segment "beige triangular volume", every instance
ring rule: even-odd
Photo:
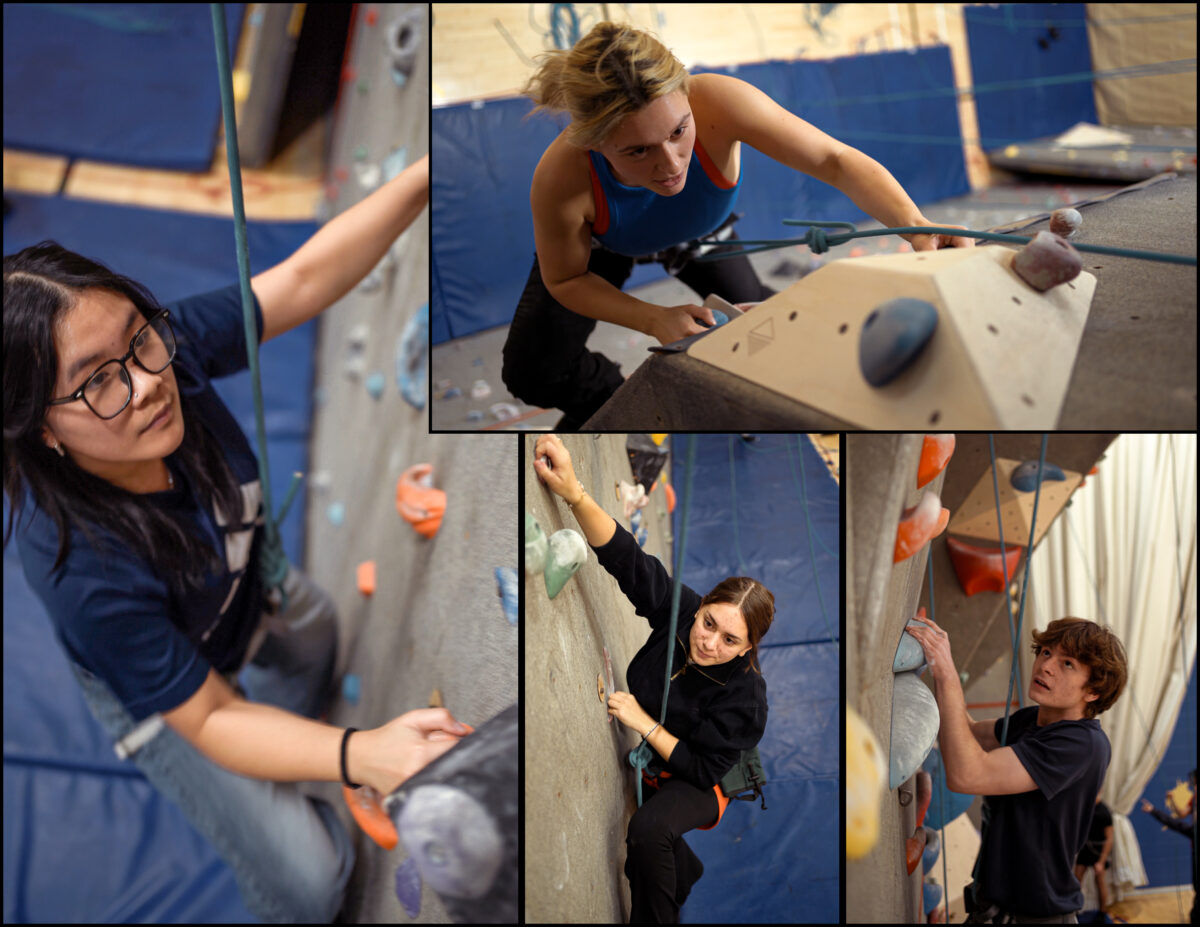
[[[1043,293],[1031,288],[1010,269],[1016,249],[988,246],[835,260],[689,346],[688,355],[862,428],[889,430],[924,429],[934,424],[943,429],[1048,430],[1056,427],[1097,280],[1086,272]],[[859,368],[859,341],[864,321],[879,305],[903,297],[925,300],[937,310],[938,322],[931,339],[907,369],[881,387],[870,386]]]
[[[947,529],[950,534],[999,542],[996,513],[996,494],[992,480],[992,469],[989,465],[966,499],[955,511]],[[1022,461],[997,457],[996,466],[1005,545],[1029,546],[1035,491],[1021,492],[1014,488],[1011,481],[1012,472]],[[1070,496],[1082,480],[1080,472],[1064,471],[1064,481],[1043,480],[1038,505],[1037,529],[1034,544],[1038,542],[1066,504]]]

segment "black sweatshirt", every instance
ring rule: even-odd
[[[681,583],[676,637],[672,649],[672,678],[664,728],[679,740],[667,763],[655,752],[649,771],[652,776],[663,768],[705,790],[713,787],[736,763],[742,751],[757,745],[764,732],[767,714],[766,680],[741,656],[718,666],[702,667],[688,661],[687,642],[702,596]],[[635,607],[637,614],[647,619],[652,629],[649,639],[632,660],[626,673],[629,692],[655,721],[661,714],[673,582],[660,561],[641,550],[631,534],[618,523],[614,537],[606,544],[594,549],[601,565],[616,579],[622,592]]]

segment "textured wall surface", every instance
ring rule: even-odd
[[[526,917],[529,923],[619,923],[628,919],[628,884],[623,874],[626,825],[636,806],[632,772],[625,756],[635,744],[634,736],[608,717],[597,691],[597,676],[605,674],[604,647],[610,652],[616,689],[625,690],[625,668],[649,635],[649,626],[639,616],[589,548],[587,561],[554,599],[548,599],[542,575],[524,575],[526,807]],[[628,529],[615,493],[616,482],[632,479],[623,435],[579,436],[562,436],[578,478],[595,500]],[[543,486],[528,464],[523,475],[526,507],[548,535],[563,527],[579,528],[566,505]],[[668,525],[664,494],[657,489],[642,514],[650,536],[644,548],[669,564]],[[535,436],[526,440],[526,460],[532,462]],[[655,715],[659,706],[642,706]]]

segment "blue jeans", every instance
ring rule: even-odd
[[[246,906],[264,922],[332,922],[339,911],[355,860],[354,846],[339,817],[327,802],[302,794],[297,783],[278,783],[241,777],[216,765],[154,716],[137,725],[104,681],[70,661],[92,713],[113,740],[125,743],[131,760],[160,793],[180,807],[195,828],[208,839],[233,872]],[[264,616],[256,653],[251,653],[240,675],[246,697],[315,719],[328,704],[337,650],[336,612],[329,596],[294,567],[284,583],[289,599],[288,610],[279,616]]]

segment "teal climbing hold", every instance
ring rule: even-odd
[[[357,705],[361,694],[361,682],[358,676],[348,672],[343,678],[342,685],[342,694],[346,701],[352,705]]]
[[[418,410],[423,409],[426,401],[427,377],[427,360],[429,348],[428,333],[429,317],[428,304],[426,301],[410,319],[397,345],[396,356],[396,377],[397,385],[403,397]]]
[[[889,763],[889,789],[895,789],[918,770],[935,743],[940,724],[939,709],[934,695],[913,671],[894,675]]]
[[[544,572],[546,564],[548,549],[547,539],[538,522],[530,513],[525,512],[525,569],[527,573],[535,574]]]
[[[919,675],[919,668],[923,667],[926,661],[923,649],[919,643],[905,630],[902,635],[894,658],[893,673],[899,673],[917,670]],[[925,626],[911,618],[907,623],[906,627],[920,627]]]
[[[1021,463],[1013,472],[1010,479],[1013,487],[1022,492],[1032,492],[1038,487],[1038,460],[1029,460]],[[1065,481],[1066,477],[1062,469],[1052,463],[1044,462],[1042,466],[1041,481]]]
[[[364,386],[373,399],[378,400],[382,397],[385,387],[385,378],[383,374],[376,371],[368,375],[364,381]]]
[[[547,593],[551,599],[555,598],[567,582],[587,559],[587,548],[583,538],[576,530],[564,528],[551,535],[548,540],[548,553],[544,576]]]
[[[892,381],[913,363],[933,337],[938,321],[937,309],[927,301],[905,297],[885,302],[872,311],[864,321],[859,340],[859,361],[863,376],[872,386],[881,387]]]

